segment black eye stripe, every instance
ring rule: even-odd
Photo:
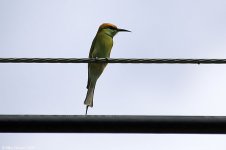
[[[111,27],[111,26],[107,28],[115,30],[117,28],[113,27]]]

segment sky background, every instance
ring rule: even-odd
[[[114,45],[111,56],[113,58],[226,58],[226,0],[118,0],[113,1],[105,0],[6,0],[0,0],[0,57],[55,58],[84,58],[88,57],[90,46],[100,24],[106,22],[113,23],[119,27],[131,30],[133,33],[120,33],[114,37]],[[226,82],[225,78],[226,72],[225,65],[152,64],[109,64],[97,83],[94,98],[94,107],[88,110],[90,115],[212,115],[226,116]],[[0,114],[32,114],[55,115],[83,115],[85,111],[84,101],[86,94],[87,72],[87,64],[0,64]],[[216,135],[132,134],[4,134],[0,133],[0,149],[5,150],[22,148],[24,150],[47,150],[51,149],[60,150],[90,149],[95,150],[106,149],[110,150],[121,149],[135,150],[140,149],[147,150],[151,149],[160,150],[170,149],[177,150],[216,150],[226,150],[226,135]]]

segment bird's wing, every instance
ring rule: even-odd
[[[93,58],[92,54],[93,54],[95,47],[96,39],[98,38],[95,37],[92,42],[92,43],[89,54],[89,58]]]
[[[89,54],[89,58],[93,58],[93,54],[95,47],[96,39],[98,38],[95,37],[92,42],[92,43]],[[88,90],[90,83],[90,71],[89,73],[90,67],[90,63],[88,63],[88,76],[87,87],[86,87]]]

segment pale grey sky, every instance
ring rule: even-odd
[[[226,0],[126,0],[122,1],[118,0],[113,1],[103,0],[81,0],[0,0],[0,57],[68,57],[83,58],[88,56],[90,46],[99,25],[105,22],[114,23],[119,27],[131,30],[133,33],[119,33],[114,39],[115,43],[112,52],[111,58],[226,58]],[[94,108],[88,110],[90,115],[222,115],[226,116],[226,82],[225,78],[226,72],[225,65],[196,65],[140,64],[109,64],[97,84],[94,99]],[[62,114],[81,115],[85,113],[85,107],[83,103],[86,93],[87,71],[87,64],[0,64],[0,104],[0,114]],[[213,150],[211,149],[226,150],[226,135],[159,135],[151,134],[147,135],[131,134],[45,134],[0,134],[0,149],[4,149],[8,146],[24,147],[26,149],[44,150],[51,149],[90,149],[94,150],[99,149],[155,149],[159,150],[168,149],[178,150],[182,149]]]

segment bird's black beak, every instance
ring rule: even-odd
[[[131,32],[131,31],[124,29],[117,29],[118,32]]]

